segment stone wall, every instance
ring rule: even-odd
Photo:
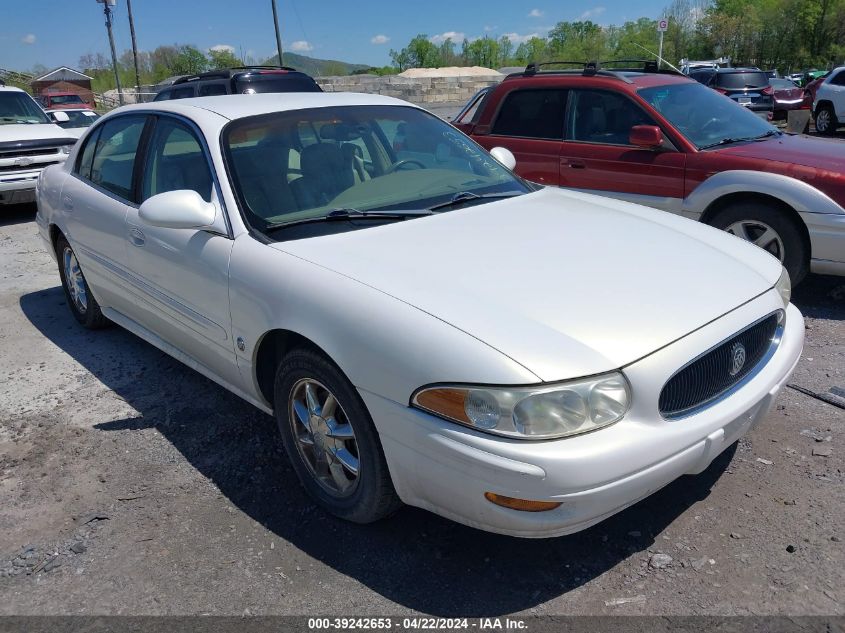
[[[325,92],[358,92],[391,96],[418,104],[429,104],[441,102],[466,102],[482,88],[499,83],[505,77],[500,74],[444,77],[413,77],[360,75],[314,78]]]

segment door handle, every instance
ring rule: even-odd
[[[136,227],[131,227],[129,231],[129,238],[133,245],[140,247],[144,245],[145,241],[145,237],[143,233],[140,228]]]
[[[62,197],[63,208],[68,211],[73,211],[73,201],[70,195],[64,194]]]
[[[586,169],[586,163],[581,160],[570,160],[566,163],[570,168],[577,169]]]

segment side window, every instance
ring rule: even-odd
[[[77,162],[75,173],[85,179],[90,180],[94,153],[102,128],[102,125],[89,136],[85,143],[84,147],[80,153]]]
[[[141,135],[147,119],[145,116],[121,116],[105,122],[101,128],[91,166],[90,181],[127,200],[132,200],[132,182],[135,159]]]
[[[222,83],[207,83],[199,86],[199,96],[210,96],[223,95],[227,94],[226,86]]]
[[[147,150],[147,159],[141,186],[141,202],[159,193],[177,190],[194,190],[207,202],[211,200],[212,178],[207,160],[200,144],[192,131],[179,121],[162,116],[157,122]]]
[[[195,87],[192,85],[188,86],[179,88],[175,88],[170,91],[169,99],[174,99],[191,98],[195,96]]]
[[[837,74],[831,78],[830,82],[832,85],[836,85],[841,86],[845,85],[845,71],[841,71]]]
[[[559,89],[516,90],[507,95],[498,113],[491,132],[498,135],[558,140],[562,139],[564,118],[568,91]]]
[[[631,127],[638,125],[656,125],[652,118],[626,97],[611,92],[579,90],[575,90],[567,137],[572,140],[582,142],[621,145],[628,145]]]

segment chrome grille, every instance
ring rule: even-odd
[[[664,418],[680,418],[711,402],[741,382],[760,364],[775,341],[782,312],[776,312],[755,323],[701,355],[674,374],[664,386],[659,396],[659,411]],[[744,352],[744,362],[739,363],[739,358]]]

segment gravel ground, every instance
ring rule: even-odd
[[[92,334],[77,326],[66,307],[53,261],[42,249],[30,207],[3,209],[0,224],[0,432],[0,614],[399,614],[416,611],[442,615],[557,614],[843,614],[845,591],[843,460],[845,453],[845,411],[793,390],[785,390],[768,419],[702,475],[680,479],[644,501],[580,535],[529,542],[482,533],[410,507],[371,527],[348,525],[315,509],[303,494],[285,458],[272,419],[118,327]],[[807,316],[807,346],[793,382],[816,392],[845,387],[845,279],[812,276],[795,293],[795,302]]]

